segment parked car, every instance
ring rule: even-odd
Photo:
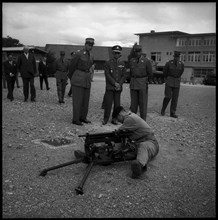
[[[205,77],[203,81],[203,84],[206,85],[216,85],[216,74],[214,73],[208,73]]]

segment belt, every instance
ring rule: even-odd
[[[133,76],[133,78],[144,78],[148,76],[146,76]]]
[[[68,71],[59,70],[58,71],[62,72],[66,72]]]
[[[84,72],[89,72],[89,70],[87,70],[77,69]]]

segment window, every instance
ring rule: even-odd
[[[188,55],[188,62],[200,62],[200,52],[189,52]]]
[[[213,51],[207,51],[203,52],[203,62],[215,62],[215,52]]]
[[[161,62],[161,52],[151,52],[151,57],[155,57],[155,61],[157,62]]]
[[[186,61],[185,57],[186,59],[185,53],[181,53],[180,58],[181,61],[184,62]]]
[[[201,77],[199,78],[203,77],[203,78],[208,74],[212,73],[215,71],[212,69],[196,69],[198,68],[194,69],[194,76],[197,77]]]

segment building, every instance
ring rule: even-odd
[[[113,47],[98,46],[94,46],[91,52],[92,53],[94,57],[95,67],[96,70],[103,70],[104,68],[105,61],[110,60],[108,59],[112,58],[112,52],[111,48]],[[60,51],[65,51],[65,58],[70,60],[71,58],[71,53],[74,52],[75,52],[84,48],[84,45],[73,45],[55,44],[46,44],[45,49],[48,52],[53,54],[55,58],[58,58],[60,55]],[[128,59],[128,55],[130,54],[131,48],[125,47],[123,47],[122,50],[122,60],[127,63]]]
[[[180,59],[184,62],[185,68],[184,72],[182,76],[182,81],[185,82],[190,81],[192,76],[194,76],[196,82],[200,84],[207,73],[216,73],[216,33],[212,33],[192,34],[187,33],[178,31],[156,32],[153,30],[149,33],[136,33],[139,37],[139,44],[142,45],[143,50],[147,55],[147,57],[153,59],[157,64],[157,69],[162,70],[165,64],[168,60],[173,59],[173,55],[174,51],[180,51],[181,55]]]

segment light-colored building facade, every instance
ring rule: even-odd
[[[152,59],[157,62],[157,66],[161,71],[167,61],[173,58],[174,51],[180,51],[181,55],[180,59],[184,62],[185,68],[184,73],[182,76],[182,80],[185,82],[190,81],[192,75],[194,77],[196,82],[201,83],[206,74],[211,72],[216,73],[216,33],[189,34],[184,32],[176,31],[160,32],[156,32],[153,30],[149,33],[142,33],[134,34],[139,36],[139,44],[142,45],[143,50],[147,55],[147,57]]]

